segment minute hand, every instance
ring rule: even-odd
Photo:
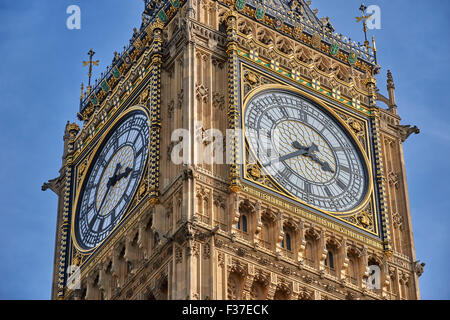
[[[308,151],[307,149],[302,149],[283,156],[278,158],[279,159],[275,159],[272,161],[263,165],[263,167],[266,167],[270,165],[275,162],[275,163],[288,160],[295,157],[305,155],[309,152]]]

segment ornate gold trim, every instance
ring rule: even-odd
[[[345,220],[346,217],[357,214],[366,209],[369,203],[375,204],[375,197],[373,181],[373,169],[371,160],[363,146],[349,125],[343,121],[337,113],[325,103],[314,96],[302,90],[289,85],[273,84],[267,84],[251,90],[243,100],[241,106],[241,115],[245,114],[244,113],[249,101],[257,94],[264,91],[274,89],[283,90],[304,96],[305,97],[316,103],[327,111],[336,121],[342,125],[353,140],[360,152],[367,168],[368,180],[368,188],[365,197],[358,207],[347,212],[338,213],[316,208],[308,204],[292,195],[274,180],[271,182],[286,193],[283,195],[297,202],[312,208],[320,212],[333,217],[347,224],[353,225],[355,227],[378,236],[379,235],[378,220],[374,218],[374,232],[364,229],[357,225]],[[273,192],[278,193],[280,192],[260,183],[253,181],[254,183]],[[245,138],[245,129],[244,120],[243,116],[241,118],[241,124],[243,131],[243,135]],[[253,180],[249,179],[245,166],[243,176],[246,180]],[[247,160],[245,151],[244,154],[244,167]],[[246,140],[244,138],[242,143],[245,144]],[[241,146],[244,151],[246,146]],[[241,95],[243,88],[241,84]],[[366,141],[368,138],[366,135]]]
[[[151,124],[150,120],[150,116],[148,111],[145,107],[141,106],[133,106],[126,110],[110,124],[109,128],[104,132],[103,136],[97,143],[93,151],[91,152],[92,156],[91,156],[84,174],[81,180],[80,187],[77,187],[77,183],[75,181],[76,192],[73,203],[72,208],[71,227],[70,225],[72,242],[78,252],[87,254],[95,251],[98,247],[102,246],[104,242],[108,240],[111,234],[113,234],[122,221],[128,217],[129,212],[125,214],[122,218],[105,239],[94,248],[87,250],[83,249],[78,243],[76,238],[74,229],[77,210],[79,206],[79,202],[82,188],[85,184],[85,180],[88,178],[87,173],[90,172],[93,162],[100,148],[102,147],[106,137],[116,128],[116,124],[129,114],[135,111],[143,111],[147,117],[149,128]],[[139,185],[140,185],[145,174],[147,168],[144,168],[142,175],[139,181]],[[132,199],[129,203],[125,211],[126,212],[130,206],[133,201]],[[148,151],[150,148],[150,140],[149,138]],[[135,195],[137,194],[133,195],[133,199],[137,196]]]

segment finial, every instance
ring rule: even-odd
[[[92,69],[93,65],[98,66],[99,64],[99,60],[93,61],[92,59],[95,54],[95,53],[92,48],[91,48],[89,52],[88,53],[89,59],[90,57],[89,61],[83,61],[83,66],[88,66],[89,64],[89,70],[88,75],[89,79],[87,89],[87,93],[89,94],[91,90],[91,85]]]
[[[395,86],[393,78],[391,71],[392,70],[388,70],[387,73],[387,86],[388,90],[391,89],[395,89]]]
[[[372,36],[372,47],[374,55],[376,65],[377,63],[378,65],[377,58],[377,50],[375,40],[375,36]]]
[[[389,100],[389,109],[392,113],[397,114],[397,109],[395,91],[395,87],[393,78],[392,74],[390,70],[388,70],[387,73],[387,88]]]
[[[373,14],[367,15],[366,14],[367,6],[364,5],[364,3],[362,3],[359,9],[362,13],[362,16],[360,17],[356,17],[356,22],[358,23],[362,21],[363,21],[363,29],[365,37],[365,41],[364,44],[368,50],[370,48],[370,44],[367,38],[367,20],[372,17]]]
[[[81,86],[81,92],[80,101],[82,101],[84,97],[84,85],[82,81]]]

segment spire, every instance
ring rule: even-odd
[[[89,77],[87,89],[88,94],[90,93],[91,89],[91,85],[92,69],[93,65],[98,66],[99,64],[99,60],[93,61],[92,59],[95,54],[95,53],[92,48],[90,50],[88,53],[89,59],[90,57],[89,61],[83,61],[83,66],[89,66],[89,68],[88,77]]]
[[[395,86],[392,74],[390,70],[388,70],[387,73],[387,89],[389,97],[389,110],[396,114],[397,114],[397,110],[395,94]]]
[[[388,90],[393,89],[395,90],[395,85],[393,79],[392,74],[390,70],[388,70],[387,73],[387,88]]]
[[[364,3],[362,3],[359,9],[362,13],[362,16],[360,17],[356,17],[357,24],[358,23],[361,21],[363,21],[363,29],[365,38],[364,45],[365,45],[368,50],[370,46],[370,44],[367,37],[367,30],[368,32],[367,24],[367,20],[371,18],[372,16],[372,14],[368,15],[366,15],[367,6],[364,5]]]

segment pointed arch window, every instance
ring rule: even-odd
[[[325,266],[329,267],[330,269],[334,269],[334,255],[332,251],[330,250],[328,250],[327,257],[325,260]]]
[[[287,250],[288,251],[292,251],[292,246],[291,237],[289,233],[285,233],[285,236],[282,242],[281,241],[281,246],[282,248]]]
[[[239,220],[236,225],[236,228],[241,231],[247,233],[248,231],[247,217],[244,213],[239,219]]]

